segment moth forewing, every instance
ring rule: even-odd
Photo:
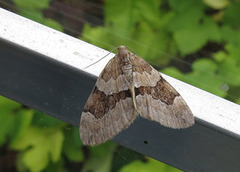
[[[167,127],[176,128],[186,128],[194,124],[194,119],[193,115],[191,111],[179,93],[162,77],[160,73],[156,70],[149,64],[138,56],[131,53],[133,66],[133,71],[135,91],[137,106],[141,116],[148,119],[154,120]]]

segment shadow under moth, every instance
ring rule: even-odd
[[[80,125],[80,135],[83,145],[98,145],[112,138],[131,124],[138,115],[144,118],[158,122],[164,126],[176,129],[186,128],[192,126],[194,123],[194,117],[191,111],[181,96],[161,75],[161,74],[145,61],[134,53],[129,52],[125,46],[118,47],[118,52],[108,63],[103,70],[98,78],[94,87],[85,105],[81,116]]]

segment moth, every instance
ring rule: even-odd
[[[134,120],[139,115],[144,118],[155,121],[166,127],[177,129],[186,128],[192,126],[194,123],[194,117],[191,111],[179,93],[162,77],[160,73],[144,60],[135,54],[131,52],[124,46],[118,46],[118,52],[107,64],[99,76],[93,89],[85,105],[81,116],[80,125],[80,136],[83,144],[88,145],[98,145],[114,137],[120,132],[128,127]]]

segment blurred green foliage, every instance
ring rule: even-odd
[[[18,10],[17,9],[17,13],[28,18],[38,22],[45,25],[53,28],[60,31],[63,31],[61,25],[57,22],[54,20],[49,18],[45,18],[42,12],[44,9],[49,8],[49,6],[50,0],[43,0],[39,1],[33,0],[13,0]]]
[[[238,16],[240,5],[239,1],[233,2],[225,0],[217,1],[203,0],[180,0],[159,1],[154,0],[144,1],[126,0],[119,2],[110,0],[106,0],[105,7],[105,21],[104,26],[93,27],[85,23],[82,39],[109,50],[122,44],[126,45],[132,49],[139,55],[143,57],[157,68],[161,69],[162,72],[201,88],[219,96],[225,97],[235,102],[239,102],[240,90],[235,95],[228,95],[228,90],[234,87],[239,87],[240,83],[240,53],[239,49],[240,37]],[[227,85],[228,89],[223,89],[222,85]]]
[[[104,19],[103,25],[96,25],[90,22],[82,22],[81,33],[75,32],[80,38],[97,46],[110,50],[122,44],[126,45],[162,72],[215,94],[240,104],[240,23],[239,19],[240,11],[240,2],[227,0],[147,0],[123,0],[119,1],[105,0],[103,5]],[[21,105],[4,97],[0,97],[0,140],[1,150],[6,151],[0,158],[8,157],[9,153],[14,155],[9,160],[17,171],[29,171],[36,172],[40,171],[53,172],[84,171],[103,172],[112,171],[116,172],[137,171],[165,171],[170,172],[179,171],[160,162],[144,156],[110,142],[96,147],[86,147],[81,144],[78,129],[63,122]],[[45,0],[41,1],[29,0],[12,0],[17,12],[24,16],[61,31],[67,28],[56,18],[46,17],[46,10],[52,9],[55,1]]]
[[[180,170],[178,170],[165,164],[153,159],[147,158],[147,162],[143,163],[142,161],[136,160],[133,162],[123,167],[119,172],[130,172],[134,171],[141,172],[158,172],[156,171],[163,172],[180,172]]]

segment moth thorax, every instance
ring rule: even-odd
[[[129,84],[129,86],[132,85],[133,79],[133,68],[132,63],[130,57],[131,53],[127,51],[126,47],[124,46],[120,46],[118,49],[118,54],[119,64],[121,67],[122,72],[125,77],[126,80]]]
[[[122,67],[122,70],[123,74],[125,77],[127,81],[127,82],[131,84],[133,81],[133,67],[131,63],[130,62],[129,60],[127,64],[126,62]]]

